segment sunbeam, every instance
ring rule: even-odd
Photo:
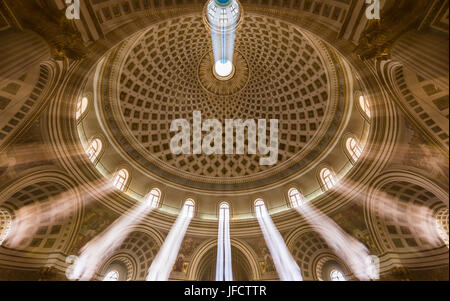
[[[259,199],[255,204],[256,213],[258,221],[267,245],[272,256],[278,274],[281,281],[301,281],[303,280],[300,269],[296,262],[290,253],[281,235],[271,219],[263,201]]]
[[[229,205],[226,203],[222,203],[220,207],[219,219],[218,240],[217,254],[216,269],[216,281],[233,281],[232,268],[232,261],[231,250],[229,218]]]
[[[382,219],[397,223],[401,220],[402,225],[406,225],[415,232],[418,237],[424,240],[432,246],[437,247],[442,245],[436,225],[433,209],[418,203],[408,202],[410,203],[405,203],[400,200],[397,200],[384,191],[377,191],[372,197],[372,203],[376,205],[376,209],[373,207],[369,208],[376,211]],[[360,206],[364,206],[366,201],[365,194],[354,194],[354,188],[349,181],[344,182],[346,183],[340,182],[337,183],[333,190],[339,194],[346,195],[354,195],[352,201]]]
[[[19,246],[22,240],[29,236],[33,229],[37,229],[37,227],[42,226],[41,221],[52,220],[56,217],[58,218],[62,218],[75,211],[81,204],[78,203],[76,193],[73,188],[69,190],[51,198],[44,203],[36,203],[29,205],[27,205],[15,211],[15,217],[12,222],[10,233],[4,242],[3,245],[9,248],[14,248]],[[96,183],[87,184],[77,187],[79,193],[83,195],[83,205],[87,205],[96,200],[96,197],[88,192],[93,186],[97,192],[102,194],[106,194],[114,190],[116,188],[111,185],[110,181],[105,181],[103,180]]]
[[[146,215],[150,213],[154,207],[150,206],[147,202],[144,202],[137,206],[128,213],[121,216],[116,221],[100,234],[89,242],[82,248],[80,257],[75,262],[72,272],[70,274],[69,279],[85,281],[90,280],[103,262],[114,252],[132,231],[132,226],[140,223],[144,219]]]
[[[146,280],[149,281],[166,281],[168,280],[173,266],[175,262],[184,237],[193,215],[194,209],[194,202],[191,200],[187,200],[184,205],[177,219],[157,255],[150,266]]]
[[[329,217],[319,212],[311,206],[305,203],[304,203],[294,208],[311,224],[311,225],[317,233],[319,233],[333,250],[350,268],[358,279],[365,281],[370,280],[375,280],[379,278],[378,269],[373,262],[368,250],[363,244],[344,231]]]

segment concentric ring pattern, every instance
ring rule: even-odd
[[[173,155],[170,149],[170,141],[175,133],[170,133],[170,125],[173,119],[183,118],[192,123],[192,111],[201,111],[203,119],[216,118],[224,123],[225,119],[279,119],[279,147],[278,164],[288,159],[303,149],[314,135],[323,121],[328,101],[328,81],[325,69],[318,53],[308,39],[297,28],[278,20],[248,15],[237,37],[236,48],[247,60],[250,72],[248,83],[239,93],[226,97],[213,94],[203,88],[196,73],[203,56],[210,51],[210,39],[200,15],[169,20],[150,28],[140,39],[127,54],[120,75],[119,97],[121,112],[131,134],[146,150],[150,156],[155,157],[162,162],[189,174],[217,178],[227,178],[252,175],[272,167],[259,165],[260,155]]]

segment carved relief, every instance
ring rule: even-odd
[[[366,224],[364,220],[364,215],[363,211],[361,207],[357,205],[353,205],[353,206],[346,208],[344,212],[338,213],[331,217],[343,230],[350,234],[366,246],[369,250],[371,254],[377,254],[376,246],[367,228]]]
[[[65,58],[69,59],[78,60],[84,58],[89,50],[85,47],[80,34],[75,28],[73,22],[67,19],[64,10],[59,11],[54,8],[42,3],[41,1],[19,0],[9,1],[6,2],[12,9],[23,27],[32,30],[44,38],[51,48],[53,58],[57,60],[61,60]]]
[[[382,12],[382,18],[379,20],[369,20],[364,31],[361,35],[358,45],[355,50],[355,52],[362,60],[377,59],[388,59],[393,45],[398,38],[408,31],[417,28],[430,1],[424,1],[396,0],[392,6],[386,11]]]
[[[190,263],[191,257],[197,248],[204,240],[192,238],[190,237],[186,237],[183,241],[176,261],[172,270],[174,272],[178,272],[186,274],[188,267]]]
[[[74,242],[71,253],[74,254],[78,254],[82,248],[87,243],[93,238],[107,228],[117,217],[109,213],[104,209],[96,206],[91,206],[86,212],[81,226],[78,234]]]
[[[265,241],[263,237],[262,237],[255,239],[251,239],[245,240],[253,249],[256,252],[257,258],[261,272],[264,275],[276,273],[275,267],[273,262],[272,257],[266,245]]]
[[[407,143],[402,151],[402,156],[399,163],[405,166],[412,166],[422,170],[432,178],[436,179],[444,183],[448,182],[449,176],[449,159],[445,157],[431,145],[427,141],[414,127],[414,126],[407,121],[406,122]]]

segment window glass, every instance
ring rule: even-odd
[[[335,178],[333,174],[329,169],[325,168],[321,171],[321,179],[324,186],[325,190],[328,190],[334,187],[336,183],[336,182]]]
[[[76,118],[77,120],[80,119],[85,112],[87,108],[88,104],[88,98],[86,97],[82,97],[77,103],[76,114]]]
[[[113,184],[116,188],[122,191],[124,190],[129,176],[128,171],[125,169],[120,169],[116,174]]]
[[[298,207],[304,203],[304,199],[303,197],[297,189],[293,188],[289,190],[289,197],[291,205],[294,208]]]

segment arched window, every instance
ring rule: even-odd
[[[155,188],[153,188],[148,195],[146,199],[147,204],[152,208],[158,208],[161,197],[161,193],[159,189]]]
[[[365,114],[368,117],[366,118],[371,118],[370,104],[369,103],[366,97],[365,97],[361,95],[359,98],[359,104],[362,110]]]
[[[125,189],[129,175],[128,171],[125,169],[120,169],[116,174],[113,184],[116,188],[122,191]]]
[[[229,211],[230,207],[228,203],[225,202],[220,204],[219,211],[219,218],[218,241],[217,253],[216,268],[216,281],[233,281],[232,268],[231,244],[230,242],[229,219],[230,214]]]
[[[229,219],[229,215],[230,215],[229,211],[230,207],[228,203],[224,202],[220,204],[219,211],[219,221],[227,221],[228,224]]]
[[[87,108],[88,104],[88,99],[87,97],[83,97],[77,102],[76,115],[76,119],[79,120],[83,115]]]
[[[191,218],[194,216],[195,202],[191,199],[187,199],[184,204],[184,207],[182,212],[184,215],[185,216]]]
[[[334,187],[336,183],[336,180],[333,174],[328,168],[323,168],[320,174],[320,177],[324,186],[324,190],[328,190]]]
[[[229,204],[225,202],[223,203],[221,203],[220,207],[220,211],[225,210],[229,210]]]
[[[304,203],[304,198],[296,188],[293,188],[289,190],[289,199],[292,207],[295,208],[299,207],[300,206]]]
[[[449,247],[449,208],[445,208],[438,211],[435,218],[436,220],[436,225],[437,231],[440,237],[447,247]]]
[[[93,140],[86,151],[88,158],[92,161],[90,162],[95,162],[95,161],[100,153],[102,148],[102,143],[100,139],[97,138]]]
[[[120,275],[119,271],[115,270],[110,270],[103,279],[103,281],[118,281],[120,277]]]
[[[261,199],[257,199],[255,202],[255,210],[258,217],[258,215],[260,216],[264,213],[265,205],[264,201]]]
[[[358,160],[362,153],[362,149],[360,145],[356,139],[351,137],[349,138],[348,138],[346,142],[346,146],[347,150],[354,162],[355,162]]]
[[[330,277],[331,281],[346,281],[346,279],[341,271],[337,270],[338,269],[333,269],[330,273]]]
[[[11,229],[12,218],[10,212],[5,209],[0,209],[0,245],[2,245],[3,241],[5,241]]]

